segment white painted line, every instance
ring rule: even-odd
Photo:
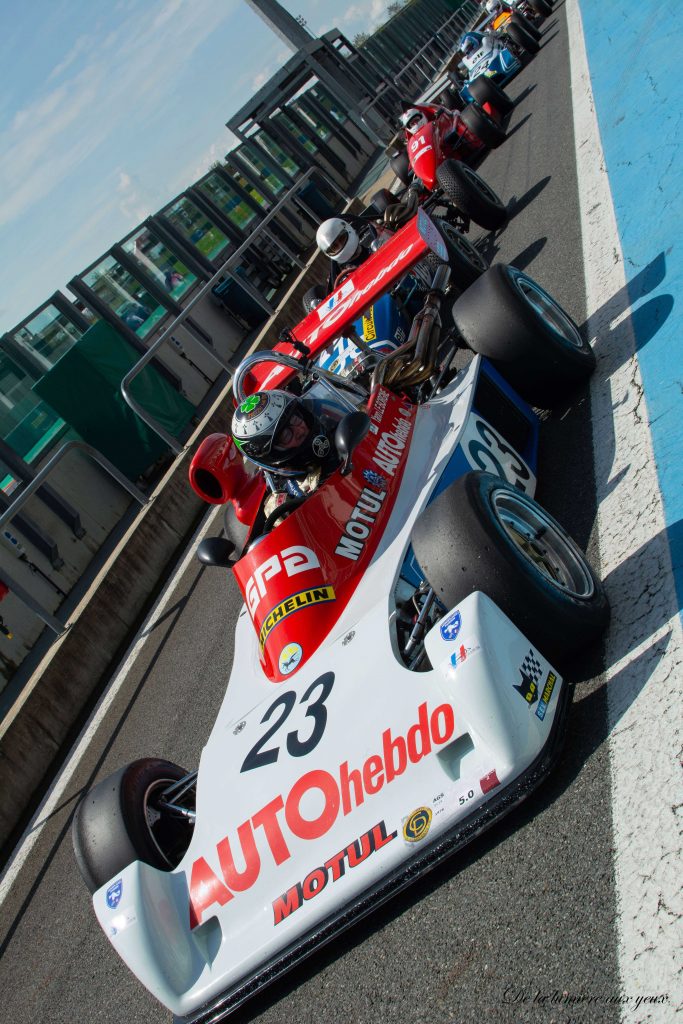
[[[62,768],[20,839],[0,879],[0,907],[4,901],[39,837],[45,824],[59,803],[81,760],[126,678],[142,650],[156,622],[160,619],[173,596],[178,582],[194,557],[197,544],[210,530],[219,514],[223,512],[223,506],[217,506],[209,511],[196,532],[185,553],[124,657],[119,668],[74,744]]]
[[[675,818],[683,803],[680,764],[680,705],[683,653],[683,640],[643,388],[628,308],[623,257],[594,106],[578,0],[567,0],[574,123],[590,339],[597,338],[599,363],[591,388],[601,560],[612,606],[612,621],[607,646],[607,686],[619,963],[623,998],[622,1020],[631,1024],[669,1024],[681,1003],[681,835]]]

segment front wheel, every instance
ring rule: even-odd
[[[305,292],[302,298],[302,303],[305,314],[310,314],[327,296],[328,290],[320,285],[314,285]]]
[[[473,102],[464,107],[460,115],[462,121],[468,129],[476,135],[487,148],[494,149],[500,146],[506,137],[505,131],[485,112],[479,104]]]
[[[487,357],[526,401],[543,408],[552,407],[566,392],[590,376],[596,363],[593,351],[568,313],[531,277],[512,266],[497,263],[478,279],[453,305],[452,314],[455,325],[464,340],[473,351]]]
[[[447,199],[473,221],[488,230],[497,230],[507,222],[507,210],[498,196],[478,174],[464,163],[453,160],[446,160],[437,169],[436,175],[438,184]]]
[[[609,622],[609,606],[605,591],[586,559],[564,528],[536,501],[494,474],[474,471],[459,478],[425,509],[413,528],[412,543],[418,563],[444,606],[451,609],[474,591],[485,592],[550,662],[558,667],[600,636]]]
[[[77,808],[72,825],[72,837],[75,855],[82,876],[90,892],[94,892],[137,859],[163,870],[170,870],[180,862],[189,845],[193,827],[189,818],[177,815],[165,807],[161,796],[172,785],[187,777],[188,773],[179,766],[165,760],[145,758],[130,763],[96,785],[86,795]]]
[[[451,224],[446,221],[434,218],[434,223],[445,242],[448,253],[448,262],[452,272],[452,282],[457,288],[466,289],[483,273],[489,268],[485,259],[468,238]],[[432,274],[442,265],[435,253],[429,253],[425,259]]]
[[[511,23],[506,27],[506,33],[515,44],[530,54],[535,54],[539,52],[540,48],[540,44],[523,28],[519,24]]]

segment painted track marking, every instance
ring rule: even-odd
[[[671,1022],[681,997],[679,946],[683,904],[680,886],[680,835],[676,815],[683,804],[680,775],[680,680],[683,673],[683,645],[668,542],[639,365],[631,321],[621,245],[595,111],[578,1],[567,0],[575,139],[589,333],[597,342],[598,366],[591,389],[601,563],[612,606],[612,623],[607,642],[607,684],[619,961],[623,997],[622,1020],[635,1024]],[[656,1004],[641,1001],[647,997],[667,997]]]

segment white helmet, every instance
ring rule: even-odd
[[[424,112],[416,108],[410,108],[403,113],[400,119],[401,124],[410,134],[414,134],[423,127],[428,124],[428,120]]]
[[[327,255],[332,259],[341,264],[347,263],[354,258],[360,245],[359,235],[353,227],[341,218],[330,218],[322,223],[319,227],[316,234],[316,242],[321,252]]]
[[[496,15],[501,12],[502,8],[502,3],[498,0],[487,0],[486,7],[487,12],[491,15]]]

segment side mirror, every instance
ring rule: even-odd
[[[348,475],[352,469],[351,457],[353,452],[369,431],[371,421],[368,415],[359,410],[347,414],[338,424],[335,434],[335,447],[342,461],[341,470],[341,475]]]
[[[231,567],[236,563],[232,556],[236,549],[235,543],[225,538],[217,537],[204,539],[199,545],[196,552],[197,558],[202,564],[212,566]]]

